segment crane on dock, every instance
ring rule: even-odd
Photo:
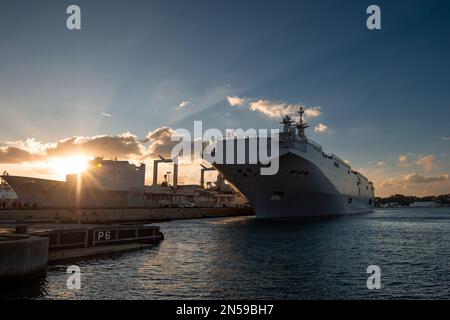
[[[178,184],[178,163],[173,161],[172,159],[167,159],[159,155],[159,159],[154,160],[153,173],[153,185],[157,185],[158,179],[158,167],[159,163],[172,163],[174,164],[173,169],[173,188],[176,189]]]

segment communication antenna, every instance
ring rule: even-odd
[[[283,132],[285,133],[289,133],[289,130],[294,122],[289,115],[287,115],[283,117],[281,122],[279,123],[283,125]]]

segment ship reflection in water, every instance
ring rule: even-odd
[[[434,208],[430,209],[386,209],[367,214],[310,221],[259,221],[250,217],[238,218],[205,219],[162,223],[161,228],[167,238],[161,244],[145,251],[133,252],[116,257],[79,262],[82,272],[81,290],[75,291],[66,289],[66,266],[52,266],[44,279],[11,288],[0,288],[1,298],[100,299],[271,299],[364,299],[397,298],[448,298],[450,278],[450,261],[447,257],[450,247],[450,208]],[[379,265],[382,271],[382,289],[369,291],[366,286],[367,277],[366,270],[369,265]]]

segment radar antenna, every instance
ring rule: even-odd
[[[287,115],[283,117],[281,122],[279,123],[283,125],[283,132],[285,133],[289,133],[289,130],[294,122],[289,115]]]
[[[305,112],[303,108],[304,107],[300,107],[299,114],[299,121],[296,125],[297,129],[297,132],[300,137],[305,137],[305,129],[309,127],[309,125],[303,120],[303,116]]]

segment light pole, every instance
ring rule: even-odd
[[[169,170],[167,173],[166,171],[167,179],[167,186],[169,187],[170,180],[170,176],[171,172]],[[172,192],[169,191],[169,208],[171,208],[172,198]]]

